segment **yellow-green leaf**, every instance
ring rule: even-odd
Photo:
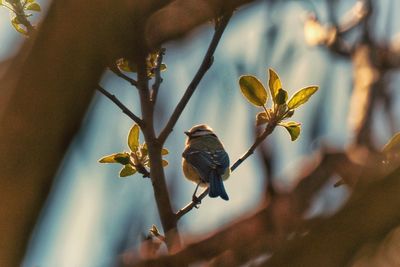
[[[240,87],[241,91],[248,101],[253,104],[257,106],[261,106],[265,105],[266,102],[268,97],[266,90],[260,81],[255,77],[251,75],[245,75],[240,77],[239,82]]]
[[[100,163],[119,163],[124,165],[129,163],[130,161],[130,157],[129,153],[125,152],[120,152],[122,153],[115,153],[104,157],[99,160]]]
[[[19,22],[17,17],[14,17],[11,21],[12,25],[15,29],[18,32],[26,36],[28,35],[27,29],[26,31],[23,27],[20,26],[20,22]]]
[[[128,60],[124,58],[121,58],[117,60],[116,63],[118,67],[121,71],[130,72],[137,72],[137,66],[135,64],[131,64]]]
[[[139,127],[136,123],[130,130],[129,134],[128,135],[128,144],[129,148],[133,151],[137,151],[139,146]]]
[[[275,103],[278,105],[282,105],[286,103],[288,96],[288,95],[287,91],[283,89],[279,89],[278,92],[275,97]]]
[[[41,8],[39,4],[35,2],[28,4],[25,8],[26,10],[37,11],[37,12],[41,11]]]
[[[162,162],[162,166],[165,167],[169,164],[168,161],[163,159]]]
[[[279,77],[276,72],[272,69],[269,69],[269,88],[271,93],[271,97],[272,97],[274,103],[276,103],[276,96],[278,93],[280,88],[281,89],[282,89],[282,85]]]
[[[400,132],[394,135],[383,148],[382,152],[384,153],[388,153],[394,150],[398,150],[400,153]]]
[[[311,96],[318,90],[318,87],[316,86],[311,86],[304,88],[295,93],[289,101],[288,103],[288,107],[289,109],[293,109],[297,108],[308,101]]]
[[[265,112],[261,112],[257,114],[256,119],[256,126],[263,125],[261,124],[265,124],[269,121],[266,113]]]
[[[287,121],[289,122],[282,122],[278,125],[285,127],[285,128],[289,133],[291,137],[291,140],[294,141],[297,139],[300,134],[301,130],[301,124],[297,122],[291,121]]]
[[[167,70],[167,65],[163,63],[160,65],[160,71],[162,72]]]
[[[169,153],[168,149],[164,148],[162,148],[161,155],[165,155],[169,154]]]
[[[130,164],[126,164],[121,170],[119,174],[120,177],[125,177],[130,176],[136,173],[137,171],[135,167]]]

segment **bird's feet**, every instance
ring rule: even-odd
[[[192,197],[192,202],[196,203],[195,204],[194,206],[197,210],[198,209],[200,204],[201,204],[201,200],[202,199],[198,198],[194,193]]]

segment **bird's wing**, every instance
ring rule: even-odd
[[[211,171],[215,170],[218,175],[223,175],[226,169],[229,168],[229,158],[227,153],[223,150],[206,151],[193,148],[187,148],[182,155],[186,160],[189,163],[196,169],[201,177],[205,182],[209,182],[209,176]]]
[[[208,182],[209,182],[209,175],[212,170],[217,168],[216,164],[212,162],[212,159],[210,154],[204,151],[192,148],[188,148],[183,152],[182,156],[186,159],[186,161],[190,164],[195,168],[202,179],[203,181]]]
[[[223,175],[225,172],[228,167],[229,169],[230,163],[229,157],[225,150],[215,150],[212,154],[213,161],[217,166],[217,171],[219,175]]]

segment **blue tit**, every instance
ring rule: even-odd
[[[223,183],[230,175],[229,161],[229,157],[224,148],[223,145],[211,128],[206,125],[196,125],[186,132],[187,137],[185,150],[182,155],[183,158],[182,163],[183,171],[186,178],[198,184],[192,198],[196,200],[196,192],[199,186],[204,187],[209,186],[209,196],[213,198],[218,197],[218,196],[225,200],[230,200],[225,190]]]

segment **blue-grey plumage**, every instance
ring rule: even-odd
[[[186,146],[182,155],[183,157],[182,165],[185,176],[190,180],[203,187],[209,185],[209,197],[220,197],[225,200],[230,200],[225,190],[223,183],[230,175],[229,161],[229,157],[220,141],[211,128],[206,125],[198,125],[193,127],[188,132],[184,132],[188,137],[186,141]]]

